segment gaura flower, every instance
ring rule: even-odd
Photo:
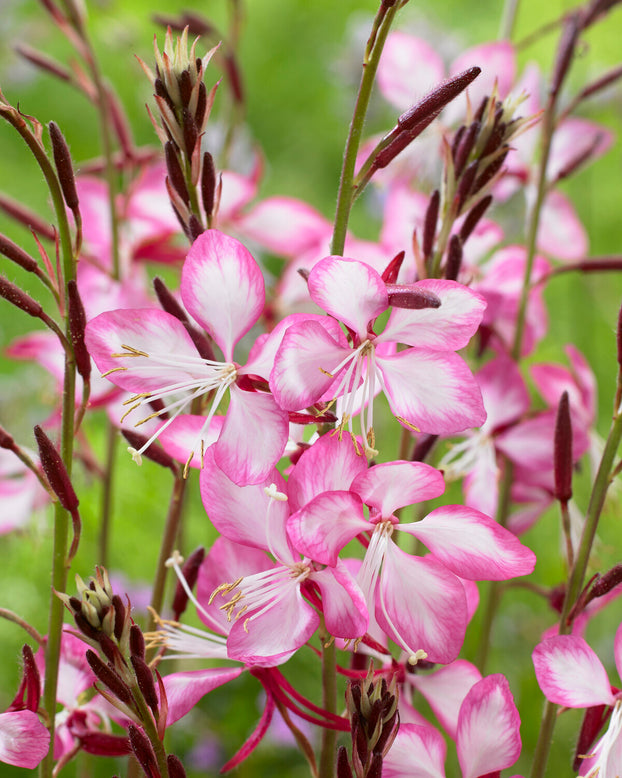
[[[159,432],[196,400],[204,404],[207,410],[204,423],[192,449],[203,452],[205,435],[222,399],[229,392],[229,407],[214,450],[215,461],[237,484],[262,482],[283,452],[288,436],[288,414],[278,407],[272,396],[265,391],[267,375],[256,375],[262,349],[256,349],[253,358],[243,367],[233,359],[234,347],[259,319],[265,302],[264,282],[259,266],[241,243],[215,230],[207,230],[193,243],[182,270],[181,297],[188,312],[208,333],[222,351],[222,359],[206,358],[200,354],[182,323],[170,314],[157,309],[116,310],[101,314],[87,325],[86,343],[99,369],[116,385],[135,393],[128,403],[130,413],[155,401],[165,402],[169,418]],[[140,462],[140,455],[157,436],[158,432],[133,456]],[[157,411],[146,418],[159,415],[164,411]]]

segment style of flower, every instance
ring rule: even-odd
[[[349,491],[332,491],[319,494],[290,517],[287,528],[294,545],[303,554],[326,565],[335,565],[342,548],[355,537],[372,533],[357,580],[379,625],[390,638],[408,652],[413,665],[420,659],[443,663],[454,661],[460,651],[468,619],[467,599],[461,578],[473,580],[502,580],[531,573],[535,564],[534,553],[489,517],[473,509],[456,505],[437,508],[421,521],[401,525],[395,513],[401,507],[440,496],[445,489],[441,472],[423,463],[398,461],[373,466],[353,479]],[[391,540],[395,531],[402,531],[421,541],[432,553],[425,557],[415,557],[403,551]],[[363,504],[370,508],[369,520],[364,516]]]
[[[486,419],[479,389],[468,367],[454,351],[465,346],[478,327],[485,305],[481,297],[456,282],[436,280],[421,281],[395,292],[372,267],[353,259],[331,256],[316,264],[308,278],[309,293],[313,301],[329,314],[325,325],[317,320],[294,323],[284,334],[270,378],[270,387],[280,407],[294,411],[313,405],[316,401],[340,398],[341,426],[352,431],[352,417],[361,408],[362,437],[368,453],[374,454],[373,397],[382,388],[396,418],[405,428],[437,434],[447,434],[481,424]],[[393,304],[393,310],[382,333],[374,332],[377,320]],[[348,338],[330,323],[340,321],[347,328]],[[414,306],[427,304],[436,306],[417,309],[395,306],[400,304]],[[406,350],[396,352],[397,343],[409,345]],[[400,293],[406,301],[397,300]]]
[[[223,360],[200,354],[182,323],[172,315],[157,309],[116,310],[101,314],[87,325],[86,343],[100,371],[118,386],[136,393],[128,402],[129,413],[156,401],[165,402],[169,417],[160,430],[195,401],[205,403],[208,410],[190,456],[197,450],[203,451],[205,433],[224,395],[229,391],[229,406],[214,452],[217,463],[236,484],[262,482],[281,455],[287,441],[288,415],[278,407],[272,396],[264,391],[267,376],[258,375],[253,359],[243,366],[233,360],[233,348],[260,318],[266,298],[261,268],[241,243],[215,230],[207,230],[193,243],[182,270],[181,297],[188,312],[208,333],[222,351]],[[140,462],[140,455],[156,437],[156,432],[143,447],[132,455]],[[262,420],[261,426],[255,425],[258,418]]]

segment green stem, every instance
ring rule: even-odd
[[[336,654],[334,640],[331,640],[322,620],[319,636],[322,643],[322,674],[323,708],[330,713],[337,713]],[[336,761],[336,740],[337,734],[335,730],[325,727],[322,731],[319,771],[319,778],[334,778]]]
[[[375,76],[384,44],[399,5],[396,3],[388,9],[382,4],[375,18],[371,36],[368,42],[364,57],[362,74],[352,119],[346,144],[339,186],[332,241],[330,251],[334,255],[342,255],[344,250],[348,223],[353,200],[354,189],[353,185],[356,160]]]
[[[570,577],[562,609],[559,631],[560,636],[571,632],[572,625],[569,616],[572,607],[576,602],[583,587],[592,546],[614,467],[614,459],[622,437],[622,415],[617,407],[592,490],[580,543]],[[545,705],[530,778],[543,778],[546,767],[556,720],[557,705],[547,701]]]
[[[499,40],[511,40],[516,20],[520,0],[505,0],[498,36]]]
[[[116,428],[110,421],[108,425],[106,459],[104,477],[102,485],[101,520],[99,542],[99,564],[104,567],[108,567],[112,509],[112,492],[115,462],[115,456],[117,447],[118,435]]]

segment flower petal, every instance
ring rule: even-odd
[[[220,347],[227,361],[231,361],[234,344],[255,324],[261,314],[265,301],[265,287],[261,270],[248,250],[238,241],[216,230],[207,230],[196,239],[192,246],[182,269],[181,294],[184,305],[197,322],[206,329]]]
[[[534,650],[532,655],[537,681],[544,695],[552,702],[573,708],[588,707],[601,704],[613,705],[614,699],[605,669],[597,656],[584,639],[575,635],[565,635],[550,638],[541,642]]]
[[[521,750],[520,727],[520,719],[507,681],[503,675],[497,674],[486,677],[475,684],[467,695],[461,707],[458,722],[456,741],[459,761],[463,772],[463,778],[475,778],[499,771],[512,765],[518,759]]]
[[[459,505],[451,505],[435,509],[419,522],[399,525],[399,529],[408,533],[422,541],[444,565],[457,575],[471,580],[504,580],[533,572],[536,560],[535,554],[511,533],[485,514],[470,508]]]
[[[243,671],[243,667],[229,667],[227,668],[213,668],[169,674],[163,678],[164,687],[166,691],[168,706],[167,727],[185,716],[198,702],[201,698],[214,689],[238,677]]]
[[[383,760],[382,769],[382,778],[445,778],[444,765],[446,753],[446,743],[438,731],[431,727],[407,723],[402,723],[396,737],[389,751]]]
[[[367,629],[369,621],[367,607],[363,593],[342,562],[338,560],[336,567],[327,567],[322,570],[314,572],[310,577],[320,589],[322,597],[322,610],[327,628],[330,634],[340,638],[351,639],[363,636]]]
[[[479,388],[465,361],[452,352],[437,352],[409,349],[392,356],[376,356],[376,363],[382,374],[392,412],[422,432],[433,434],[448,435],[483,424],[486,416]]]
[[[376,509],[385,518],[390,517],[398,508],[438,497],[444,493],[445,485],[442,473],[429,465],[418,462],[395,461],[373,466],[356,477],[351,487],[361,498],[365,504]]]

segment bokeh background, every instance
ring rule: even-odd
[[[333,213],[343,148],[359,76],[362,49],[377,2],[364,0],[247,0],[239,52],[246,97],[247,130],[233,160],[242,173],[248,168],[251,148],[261,148],[265,170],[259,195],[282,194],[304,199],[330,218]],[[92,108],[73,88],[39,73],[13,51],[20,41],[66,62],[74,53],[35,0],[0,0],[0,87],[11,102],[43,122],[56,121],[68,139],[76,168],[99,153],[98,121]],[[89,28],[102,68],[118,92],[128,114],[138,146],[157,142],[144,108],[152,93],[134,55],[151,63],[153,34],[163,41],[163,28],[153,22],[154,14],[174,15],[186,8],[205,15],[226,30],[228,3],[224,0],[197,3],[174,0],[89,1]],[[568,274],[553,281],[546,292],[551,332],[529,361],[563,360],[563,345],[572,341],[587,357],[599,381],[600,434],[607,434],[615,385],[615,324],[622,294],[622,274],[605,276]],[[120,446],[110,567],[136,595],[151,582],[170,485],[149,461],[140,469],[131,466]],[[251,678],[244,677],[205,698],[192,717],[172,728],[170,751],[188,752],[189,775],[215,775],[253,729],[262,708],[260,686]],[[532,673],[530,652],[553,617],[545,603],[529,592],[516,590],[504,602],[487,671],[507,674],[523,720],[524,756],[512,772],[527,774],[540,720],[542,698]],[[43,511],[26,531],[0,537],[0,606],[12,608],[45,633],[50,580],[51,514]],[[397,26],[427,39],[449,60],[468,46],[497,38],[503,4],[497,0],[440,0],[426,4],[412,0],[400,15]],[[590,255],[622,255],[621,197],[622,147],[618,139],[607,155],[572,178],[562,188],[571,196],[590,235]],[[0,353],[0,422],[21,444],[33,446],[32,427],[49,417],[54,401],[52,380],[39,366],[13,363]],[[0,125],[0,189],[44,214],[50,213],[43,181],[20,140],[8,125]],[[618,10],[591,32],[572,72],[571,90],[619,63],[622,34],[622,10]],[[304,761],[289,746],[284,728],[276,728],[236,775],[308,775]],[[538,553],[537,583],[555,586],[563,576],[557,515],[552,510],[524,539]],[[99,484],[76,470],[85,531],[74,570],[87,578],[97,561],[97,532],[101,497]],[[0,711],[8,705],[17,687],[22,634],[16,626],[0,620]],[[518,41],[571,8],[571,2],[521,0],[513,40]],[[600,570],[621,560],[620,499],[609,500],[596,554]],[[571,775],[569,763],[581,714],[570,711],[558,724],[549,775]],[[616,602],[590,626],[589,639],[607,666],[612,668],[613,633],[622,618],[622,608]],[[580,113],[622,133],[622,90],[618,86],[586,104]],[[190,489],[185,548],[209,544],[212,538],[196,489]],[[358,236],[375,239],[382,214],[377,200],[369,196],[355,206],[351,224]],[[283,668],[304,692],[315,695],[320,672],[309,650]],[[32,328],[32,321],[0,300],[0,350]],[[535,61],[548,73],[559,32],[555,30],[519,52],[519,64]],[[62,775],[105,776],[125,773],[123,764],[80,757]],[[392,110],[375,94],[368,122],[369,133],[385,130],[395,122]],[[104,417],[88,421],[88,435],[95,457],[101,457],[104,446]],[[35,252],[33,238],[0,215],[0,229]],[[2,257],[1,271],[34,291],[33,283]],[[586,473],[577,475],[577,503],[585,510],[589,486]],[[468,633],[463,656],[472,659],[477,642],[477,616]],[[447,775],[459,775],[456,759],[449,756]],[[22,772],[2,765],[0,775],[12,776]]]

